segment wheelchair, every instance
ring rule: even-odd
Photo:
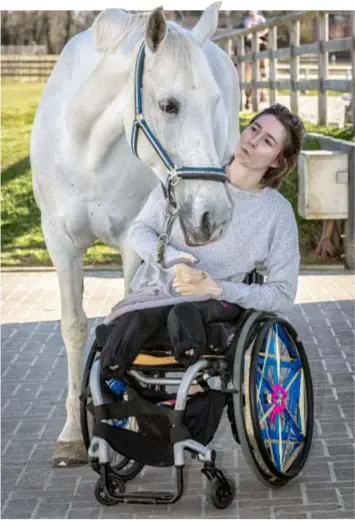
[[[244,456],[258,479],[269,487],[280,488],[296,477],[302,469],[310,452],[313,430],[313,392],[310,368],[304,348],[291,324],[274,313],[246,309],[238,319],[225,352],[214,349],[186,369],[172,357],[170,346],[152,342],[136,358],[120,381],[120,391],[101,377],[100,356],[104,342],[98,333],[88,356],[84,372],[81,397],[81,429],[92,469],[100,475],[93,493],[100,504],[111,506],[121,503],[174,504],[184,493],[184,470],[186,453],[197,459],[204,465],[201,470],[207,479],[207,500],[218,509],[227,508],[235,499],[236,489],[235,482],[216,466],[216,451],[209,447],[225,409],[235,442],[241,445]],[[176,485],[172,492],[147,491],[126,492],[127,483],[139,474],[145,466],[165,467],[175,465]],[[249,274],[248,283],[262,283],[262,276],[254,271]]]

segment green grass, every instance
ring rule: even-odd
[[[1,130],[2,134],[1,146],[2,186],[1,192],[2,206],[1,240],[2,244],[1,262],[3,266],[41,266],[52,265],[46,249],[40,224],[40,213],[36,205],[33,194],[29,157],[31,127],[36,109],[44,84],[9,82],[2,82]],[[294,208],[300,231],[300,241],[305,263],[311,263],[318,261],[311,254],[321,233],[321,223],[316,221],[306,221],[298,217],[297,206],[297,175],[294,171],[283,185],[281,191],[291,202]],[[120,265],[121,259],[119,253],[109,246],[96,242],[83,257],[85,265],[114,263]],[[307,124],[307,131],[315,131],[336,137],[355,140],[350,130],[322,128]],[[241,113],[241,128],[245,127],[251,117],[250,113]],[[315,147],[317,143],[309,141],[306,146]]]
[[[341,96],[345,93],[344,92],[332,90],[328,90],[327,92],[328,96],[334,97]],[[305,96],[303,95],[312,96],[318,96],[318,91],[316,90],[307,90],[307,92],[300,92],[300,95]],[[277,95],[286,95],[290,96],[291,90],[287,89],[282,89],[277,91]]]
[[[38,266],[52,265],[45,245],[40,223],[40,213],[33,197],[31,173],[29,160],[30,134],[35,112],[44,84],[25,84],[17,82],[4,82],[2,86],[2,111],[1,115],[2,137],[1,144],[2,172],[1,176],[2,186],[1,192],[2,204],[2,246],[1,261],[3,266],[33,265]],[[114,249],[97,241],[87,252],[83,260],[86,265],[90,264],[121,263],[120,256]]]

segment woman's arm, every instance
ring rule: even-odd
[[[132,247],[141,257],[145,262],[156,261],[157,247],[159,236],[163,231],[166,218],[166,203],[163,195],[161,186],[159,184],[151,193],[142,209],[132,224],[128,232],[127,239]],[[166,264],[174,259],[180,251],[168,244],[165,247],[165,253],[164,258]]]
[[[289,205],[280,217],[276,225],[271,241],[267,263],[267,280],[263,285],[255,284],[247,285],[243,283],[237,283],[225,281],[220,282],[222,289],[218,299],[235,303],[245,308],[275,312],[286,312],[291,308],[296,296],[300,259],[298,237],[298,230],[292,207]]]

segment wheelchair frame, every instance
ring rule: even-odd
[[[209,480],[207,494],[213,505],[220,509],[226,508],[233,502],[236,490],[234,482],[215,466],[216,451],[191,438],[179,439],[179,435],[174,434],[183,424],[184,413],[192,385],[202,384],[207,388],[228,394],[228,416],[235,440],[241,444],[245,456],[256,476],[265,484],[274,488],[281,487],[299,474],[307,459],[311,445],[313,429],[313,392],[310,370],[304,349],[291,325],[274,314],[249,310],[240,317],[230,348],[234,355],[232,371],[227,356],[206,355],[188,368],[181,378],[146,375],[147,367],[143,367],[137,361],[126,373],[137,383],[154,387],[178,386],[174,409],[170,414],[172,426],[171,431],[173,462],[165,465],[174,465],[176,469],[176,488],[173,493],[159,492],[145,492],[125,493],[125,483],[135,477],[146,463],[135,462],[132,471],[125,474],[124,469],[129,457],[116,466],[111,465],[112,454],[120,452],[115,447],[115,439],[106,432],[114,430],[99,413],[96,419],[96,412],[103,408],[110,398],[100,376],[100,360],[95,343],[89,355],[84,375],[81,413],[83,436],[87,446],[91,465],[100,476],[95,489],[95,495],[99,502],[105,505],[114,505],[121,502],[156,504],[175,503],[184,493],[185,449],[203,463],[202,471]],[[289,392],[291,404],[287,405],[283,424],[289,438],[294,438],[294,450],[284,465],[282,458],[286,458],[288,447],[283,453],[281,432],[275,439],[272,433],[281,427],[282,421],[281,412],[277,414],[273,425],[264,418],[278,407],[282,409],[283,403],[273,405],[269,402],[271,393],[270,384],[260,376],[260,363],[269,356],[279,374],[284,370],[288,386],[284,389],[281,384],[277,384],[285,393]],[[271,328],[279,327],[286,345],[284,354],[267,354],[271,345],[266,346],[266,336],[261,336]],[[90,440],[88,424],[87,397],[91,394],[95,422],[93,436]],[[299,397],[291,396],[291,385],[298,381]],[[176,363],[176,370],[166,364],[168,372],[181,372],[185,369]],[[281,452],[281,466],[275,447],[278,439]],[[153,368],[160,373],[164,371],[164,365],[158,364]],[[225,373],[230,373],[230,380],[225,383]],[[262,387],[265,394],[256,396]],[[262,412],[251,409],[253,405]],[[129,431],[128,435],[135,435],[134,431]]]

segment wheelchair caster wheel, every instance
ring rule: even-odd
[[[218,509],[225,509],[231,505],[235,497],[236,491],[235,482],[231,479],[225,477],[225,482],[221,480],[217,477],[213,477],[211,481],[209,481],[207,492],[209,498],[213,506]]]
[[[97,501],[101,504],[105,506],[113,506],[117,504],[118,500],[114,499],[113,497],[109,496],[108,492],[115,492],[117,488],[119,493],[124,493],[125,489],[125,485],[121,478],[114,477],[110,477],[109,490],[106,490],[103,483],[102,478],[99,478],[96,483],[94,491],[94,495]]]

